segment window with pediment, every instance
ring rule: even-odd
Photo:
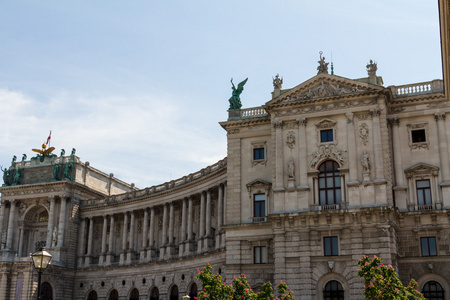
[[[269,192],[271,187],[271,183],[267,181],[261,179],[257,179],[247,184],[247,186],[251,210],[251,214],[250,218],[252,222],[263,222],[267,221],[269,197]]]
[[[409,146],[411,150],[422,149],[429,149],[429,140],[427,135],[428,127],[428,122],[418,122],[414,123],[411,123],[407,124],[409,142]]]
[[[405,174],[407,178],[408,182],[409,196],[408,207],[410,211],[427,210],[440,209],[441,203],[437,189],[437,178],[439,174],[439,169],[438,167],[423,163],[419,163],[405,170]]]
[[[324,119],[315,124],[316,126],[317,144],[319,145],[328,144],[332,143],[335,144],[337,143],[336,136],[336,121],[329,119]]]
[[[253,166],[259,164],[266,165],[267,159],[267,150],[266,143],[267,142],[264,141],[260,142],[253,142],[252,145],[252,164]]]

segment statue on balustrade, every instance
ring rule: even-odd
[[[242,105],[240,98],[240,95],[244,89],[244,86],[248,79],[247,77],[245,80],[239,83],[237,89],[235,86],[233,82],[233,79],[231,79],[232,87],[233,93],[232,91],[232,96],[229,100],[230,106],[229,108],[230,110],[235,109],[239,109],[243,106]]]

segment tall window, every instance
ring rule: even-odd
[[[179,293],[177,285],[174,285],[171,289],[170,296],[169,300],[178,300]]]
[[[265,194],[255,194],[254,197],[254,217],[264,217],[266,216],[265,211]]]
[[[254,249],[254,263],[257,264],[263,264],[267,263],[267,247],[265,246],[255,246]]]
[[[113,289],[109,294],[108,300],[119,300],[119,298],[118,291],[115,289]]]
[[[153,287],[150,294],[150,300],[159,300],[159,289],[157,287]]]
[[[341,181],[340,172],[338,171],[339,165],[335,161],[326,161],[320,165],[319,170],[319,201],[320,205],[324,205],[337,204],[341,203]]]
[[[327,256],[337,256],[338,254],[338,238],[337,236],[334,236],[330,237],[324,237],[324,255]]]
[[[129,298],[129,300],[139,300],[139,292],[137,288],[134,288],[131,292]]]
[[[341,284],[337,281],[331,281],[327,283],[323,292],[323,299],[326,300],[344,300],[344,290]]]
[[[435,281],[428,281],[424,286],[422,292],[423,294],[426,299],[439,300],[443,300],[445,299],[444,294],[445,291],[439,283]]]
[[[192,283],[192,284],[189,289],[189,293],[190,299],[194,299],[194,297],[197,297],[198,293],[198,291],[196,283]]]
[[[91,291],[88,295],[87,300],[97,300],[97,293],[95,291]]]
[[[422,237],[421,240],[421,244],[422,256],[437,256],[436,238],[434,237]]]
[[[417,180],[416,183],[416,189],[417,193],[418,205],[430,205],[432,204],[431,193],[431,189],[430,180],[428,179],[426,180]]]

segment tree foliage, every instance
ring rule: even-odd
[[[359,276],[364,278],[364,291],[365,299],[372,300],[372,299],[383,300],[408,300],[425,299],[421,293],[415,289],[418,287],[417,282],[412,278],[407,287],[403,286],[394,269],[391,265],[385,266],[377,256],[372,259],[364,255],[363,259],[358,261],[357,265],[362,269],[357,271]]]
[[[204,300],[294,300],[293,293],[290,289],[289,291],[285,282],[280,281],[277,287],[279,296],[275,298],[272,285],[269,281],[262,286],[262,291],[257,293],[253,291],[247,280],[245,275],[241,274],[238,278],[234,277],[232,284],[228,284],[222,281],[221,275],[212,273],[211,269],[212,269],[211,265],[208,263],[201,271],[197,270],[198,273],[196,278],[198,278],[204,289],[198,293],[197,299]]]

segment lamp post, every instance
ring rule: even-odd
[[[49,265],[52,258],[52,255],[46,251],[44,250],[46,249],[42,248],[40,250],[32,254],[31,255],[35,269],[38,271],[38,282],[37,299],[40,300],[41,298],[41,277],[42,273],[47,267]]]

